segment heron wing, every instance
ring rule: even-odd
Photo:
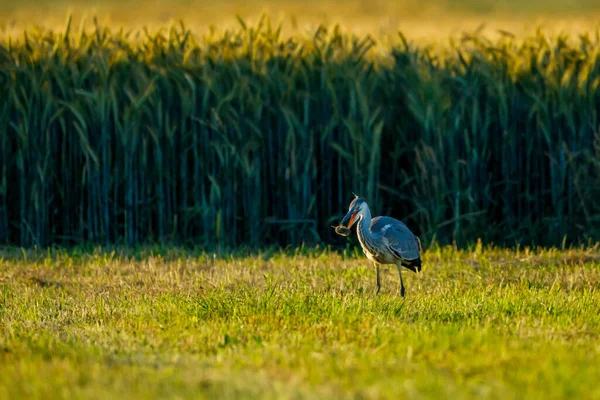
[[[420,259],[420,252],[421,248],[419,239],[414,235],[404,223],[393,218],[387,217],[378,217],[372,220],[371,231],[380,233],[384,243],[389,250],[393,255],[401,260],[411,261]]]

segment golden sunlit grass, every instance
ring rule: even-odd
[[[465,32],[471,32],[483,26],[482,33],[492,39],[498,35],[498,30],[508,31],[518,36],[531,35],[539,26],[550,35],[565,31],[574,35],[596,29],[600,7],[590,5],[585,8],[556,4],[532,7],[523,2],[505,2],[496,4],[492,0],[481,6],[469,1],[455,2],[403,0],[399,1],[385,1],[350,0],[342,4],[338,1],[287,1],[269,0],[257,2],[247,2],[239,0],[220,2],[196,0],[168,2],[108,1],[90,1],[81,0],[73,2],[55,1],[41,5],[28,2],[21,3],[13,2],[0,7],[0,36],[13,36],[22,34],[23,30],[37,26],[60,30],[64,28],[67,15],[72,14],[75,25],[83,24],[91,29],[93,17],[97,16],[100,24],[134,30],[145,28],[155,31],[183,19],[192,32],[202,34],[208,31],[211,25],[220,30],[232,29],[238,27],[237,14],[251,25],[257,22],[263,13],[269,14],[274,22],[282,22],[282,35],[287,36],[316,28],[320,24],[327,26],[340,24],[343,30],[362,35],[370,34],[377,38],[395,39],[400,29],[409,40],[421,43],[444,42]]]
[[[375,271],[364,258],[346,257],[323,250],[218,257],[198,251],[167,249],[26,252],[8,249],[0,253],[0,398],[56,398],[323,398],[372,399],[421,398],[600,398],[597,382],[600,328],[600,255],[596,249],[576,250],[513,251],[481,248],[461,252],[445,246],[426,251],[422,274],[404,273],[408,297],[399,298],[396,269],[384,269],[382,295],[375,296]]]

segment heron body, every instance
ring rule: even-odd
[[[375,264],[377,273],[377,294],[380,289],[380,276],[379,267],[383,264],[392,264],[397,266],[400,278],[400,294],[404,297],[405,290],[402,278],[402,266],[414,272],[420,272],[422,263],[420,258],[421,246],[419,238],[413,234],[405,224],[398,220],[387,216],[371,217],[370,209],[364,199],[357,196],[350,204],[348,213],[341,222],[340,227],[347,223],[347,229],[357,222],[357,235],[364,254],[369,260]]]

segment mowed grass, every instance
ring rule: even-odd
[[[0,255],[0,398],[313,398],[546,398],[600,398],[600,341],[600,254],[596,248],[581,250],[508,251],[496,249],[461,251],[449,247],[429,249],[424,256],[424,270],[420,275],[404,272],[407,298],[398,297],[399,282],[396,268],[383,268],[382,293],[375,296],[375,269],[362,257],[344,257],[334,252],[319,250],[218,257],[196,251],[165,249],[27,252],[6,248]]]

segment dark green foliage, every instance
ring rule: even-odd
[[[499,243],[559,244],[564,240],[597,240],[600,203],[599,71],[598,38],[582,37],[574,41],[542,34],[520,41],[507,37],[491,44],[484,38],[468,38],[459,44],[431,49],[415,48],[405,43],[389,50],[373,46],[373,41],[320,28],[314,36],[283,40],[265,17],[260,25],[196,40],[183,26],[164,33],[136,38],[98,26],[94,33],[27,32],[24,38],[0,44],[0,241],[28,246],[87,241],[102,242],[180,241],[233,245],[242,244],[297,243],[301,240],[339,241],[330,226],[344,214],[354,192],[366,198],[375,214],[387,214],[404,220],[425,242],[472,241],[478,238]]]

